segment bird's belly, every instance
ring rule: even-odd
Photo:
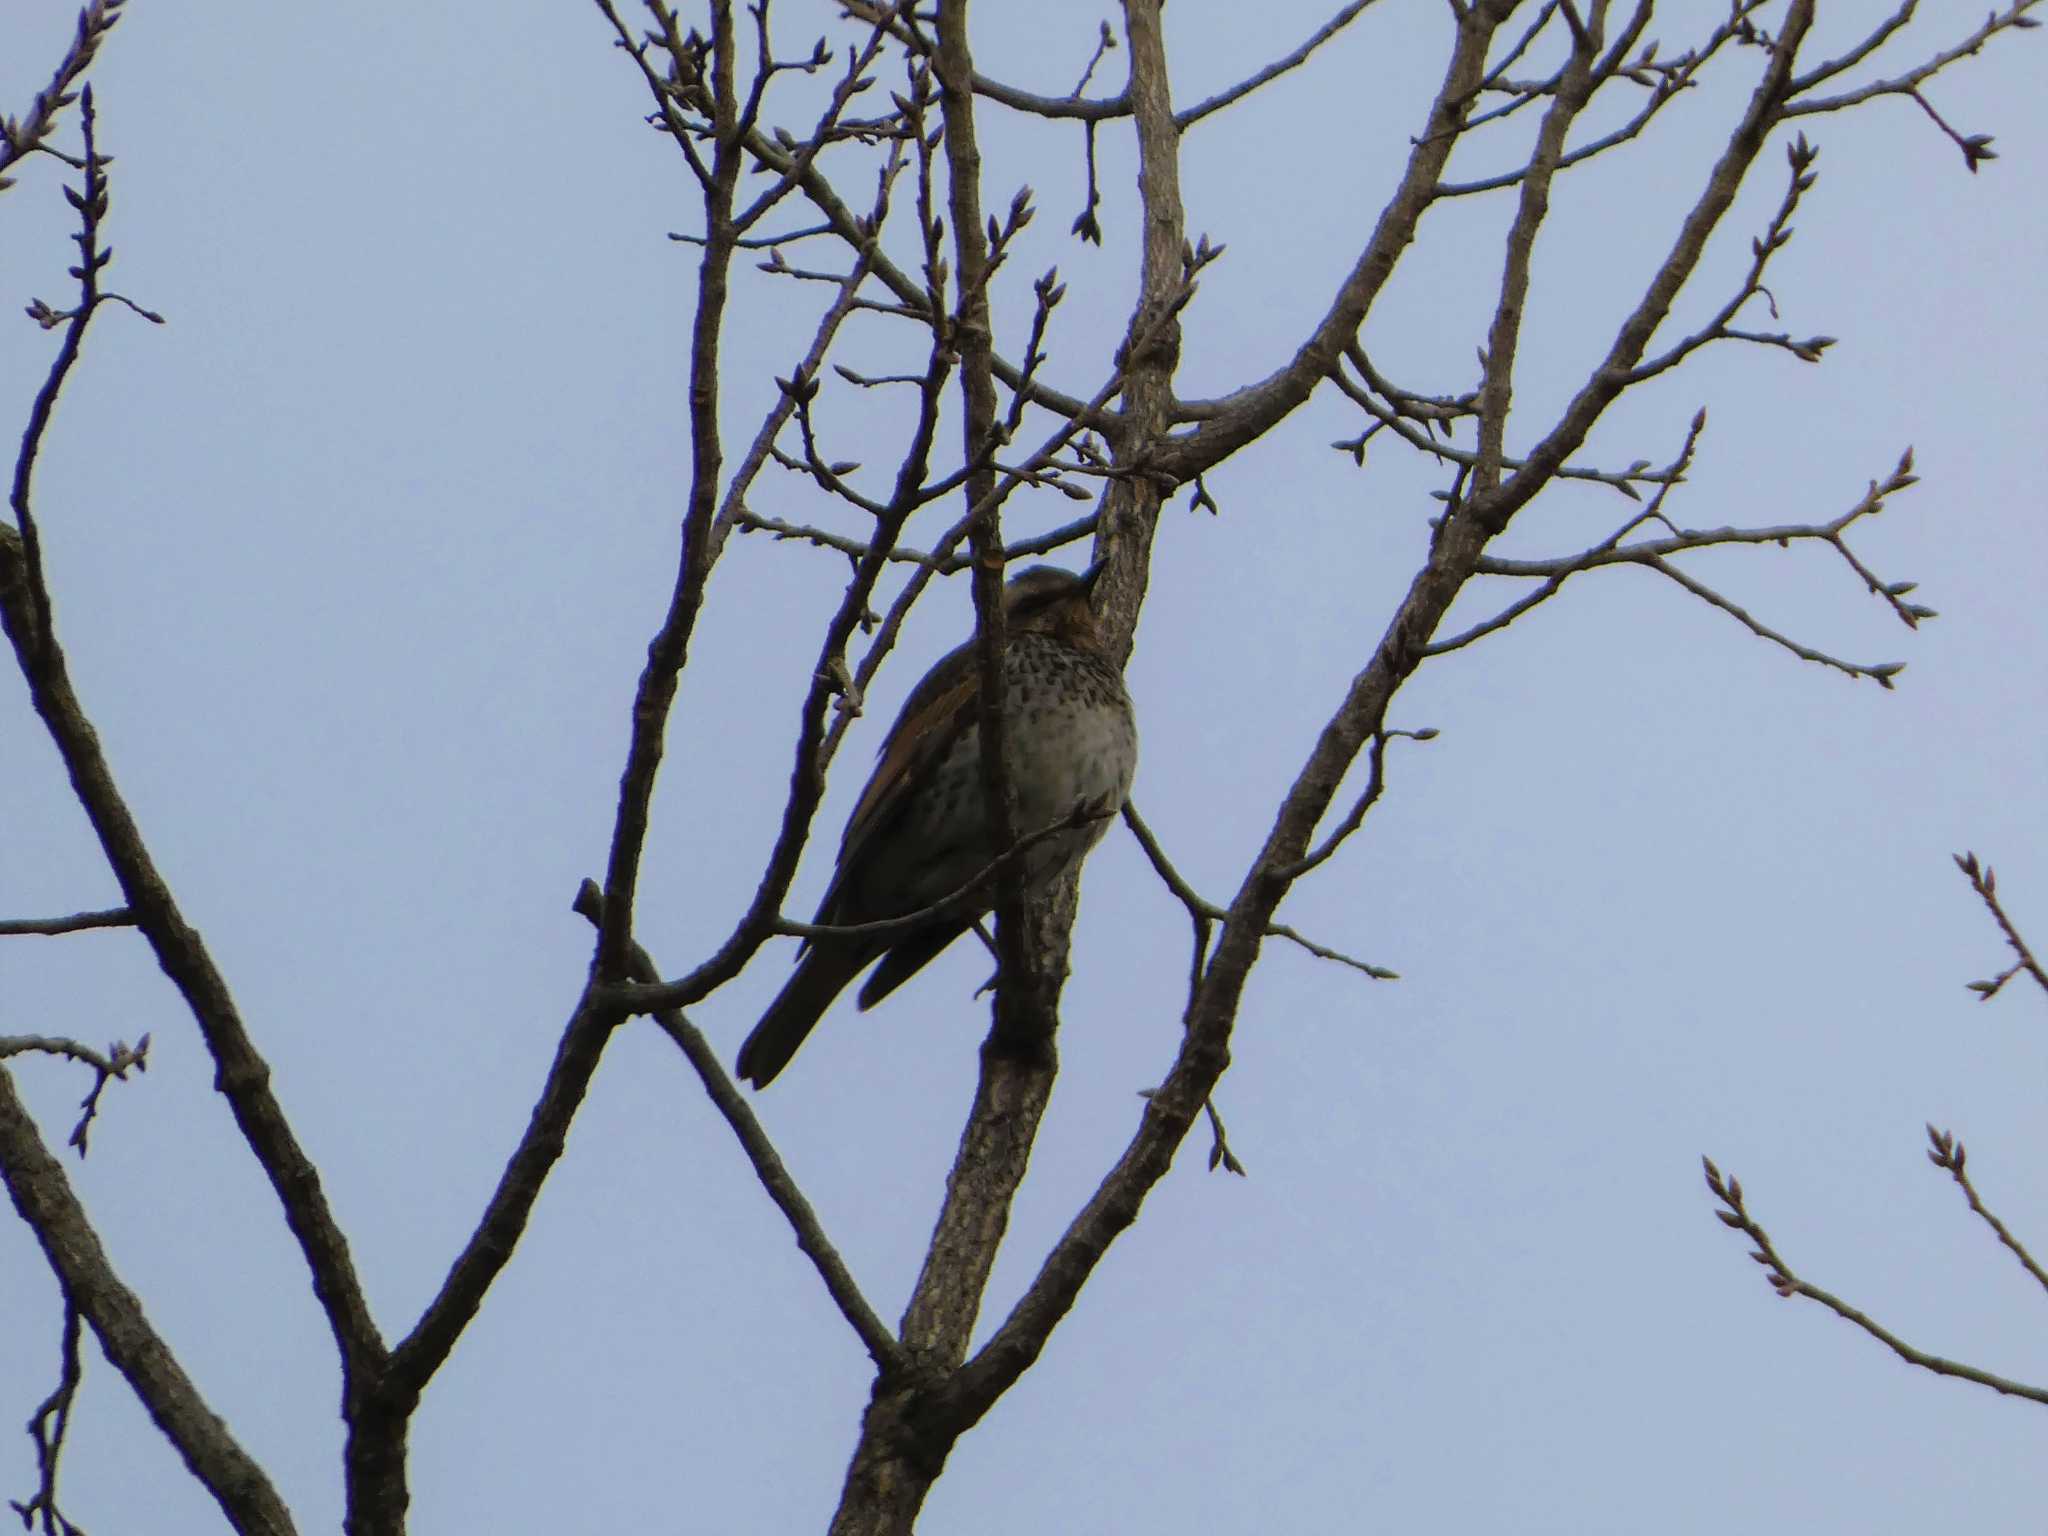
[[[1012,700],[1005,716],[1008,778],[1015,795],[1017,836],[1030,837],[1081,814],[1089,820],[1035,840],[1024,858],[1027,880],[1046,881],[1066,873],[1104,834],[1128,794],[1135,766],[1135,729],[1129,710],[1112,702]],[[929,790],[912,801],[872,855],[865,889],[895,895],[886,905],[898,912],[914,911],[950,896],[987,868],[996,855],[988,833],[977,730],[967,730],[933,773]]]

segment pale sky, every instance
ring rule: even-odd
[[[1914,446],[1923,481],[1852,536],[1858,557],[1942,614],[1912,634],[1826,550],[1715,551],[1685,568],[1797,640],[1863,662],[1906,661],[1895,693],[1798,660],[1640,568],[1589,573],[1513,629],[1424,668],[1391,717],[1438,740],[1394,744],[1385,799],[1339,858],[1296,888],[1281,918],[1403,976],[1385,984],[1270,944],[1248,992],[1219,1101],[1249,1179],[1205,1174],[1199,1131],[1028,1376],[955,1451],[919,1528],[932,1533],[2018,1531],[2040,1527],[2040,1408],[1911,1370],[1814,1305],[1775,1299],[1700,1185],[1702,1152],[1736,1174],[1789,1262],[1930,1351],[2048,1381],[2040,1294],[1924,1159],[1924,1120],[1957,1130],[1991,1208],[2048,1246],[2048,999],[1967,993],[2007,955],[1948,856],[1971,847],[1997,865],[2015,917],[2048,945],[2042,253],[2048,247],[2041,39],[2013,35],[1932,83],[1930,101],[2002,154],[1978,175],[1909,101],[1806,122],[1822,174],[1768,280],[1788,331],[1841,337],[1822,366],[1726,345],[1629,399],[1587,448],[1603,464],[1671,458],[1700,405],[1711,424],[1670,515],[1688,527],[1825,521]],[[696,190],[594,6],[134,4],[93,73],[113,173],[109,283],[170,321],[101,314],[45,446],[36,499],[74,679],[154,852],[226,974],[336,1207],[387,1335],[409,1327],[470,1228],[525,1120],[589,958],[573,888],[602,869],[634,680],[672,582],[687,463],[684,392]],[[673,1046],[643,1023],[616,1038],[525,1240],[415,1420],[413,1530],[794,1532],[824,1528],[853,1445],[871,1368]],[[1222,514],[1167,512],[1129,676],[1144,742],[1134,799],[1190,881],[1227,900],[1310,744],[1422,558],[1440,472],[1380,439],[1361,470],[1328,446],[1360,424],[1332,390],[1207,481]],[[154,1323],[311,1532],[340,1524],[338,1369],[296,1250],[218,1095],[196,1030],[133,933],[0,941],[0,1032],[154,1039],[148,1075],[111,1090],[75,1183]],[[1287,357],[1371,226],[1441,71],[1445,6],[1385,0],[1305,68],[1187,137],[1189,231],[1229,246],[1185,318],[1183,396],[1227,390]],[[754,535],[726,554],[669,734],[637,934],[671,972],[706,954],[750,894],[782,804],[792,721],[843,558]],[[868,1296],[893,1321],[914,1279],[973,1085],[986,957],[965,943],[869,1016],[843,1002],[757,1108]],[[1055,1095],[983,1317],[992,1325],[1126,1141],[1176,1045],[1187,919],[1119,828],[1087,865]],[[1745,51],[1641,143],[1563,179],[1535,271],[1509,448],[1530,443],[1609,338],[1717,149],[1711,134],[1758,65]],[[1102,130],[1105,249],[1077,243],[1082,135],[982,108],[991,205],[1028,180],[1041,212],[997,297],[1007,345],[1046,265],[1068,282],[1047,376],[1083,396],[1104,378],[1135,279],[1129,126]],[[1434,213],[1365,331],[1376,364],[1431,393],[1470,388],[1511,202],[1493,197]],[[116,893],[18,681],[0,682],[0,917],[110,906]],[[67,1512],[93,1532],[219,1530],[219,1512],[91,1347],[64,1479]],[[68,215],[46,158],[0,203],[0,419],[20,424],[55,345],[20,308],[70,302]],[[53,1382],[61,1307],[38,1248],[13,1220],[0,1223],[0,1427],[23,1421]],[[726,360],[728,434],[743,444],[812,331],[821,294],[746,271]],[[878,737],[918,672],[972,623],[958,582],[931,598],[841,759],[790,909],[807,917]],[[1197,101],[1313,30],[1323,5],[1277,0],[1250,26],[1238,8],[1170,7],[1176,98]],[[1072,88],[1106,10],[983,4],[974,40],[983,71],[1052,94]],[[0,110],[23,111],[69,36],[71,5],[17,0],[0,22]],[[1774,144],[1679,310],[1696,323],[1736,285],[1786,177]],[[1547,493],[1501,545],[1532,557],[1595,543],[1630,511],[1598,487]],[[729,1060],[790,963],[783,940],[693,1016]],[[883,473],[890,418],[838,385],[819,404],[827,439]],[[35,1060],[9,1065],[59,1146],[87,1076]],[[1982,8],[1928,5],[1893,57],[1900,67],[1963,36]],[[835,515],[791,477],[766,478],[755,509],[804,521]],[[781,0],[780,52],[804,54],[830,9]],[[3,1431],[0,1495],[33,1491],[29,1438]],[[1884,11],[1828,6],[1819,58]],[[1006,511],[1013,534],[1074,515],[1048,494]],[[906,340],[864,321],[851,354],[883,368]],[[1520,590],[1496,581],[1459,607],[1462,627]],[[1675,51],[1696,7],[1672,4],[1654,30]]]

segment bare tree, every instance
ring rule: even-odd
[[[155,865],[67,673],[31,490],[45,426],[102,306],[108,183],[83,76],[119,12],[119,0],[93,0],[50,84],[0,143],[0,171],[34,154],[59,159],[79,177],[77,301],[31,312],[61,343],[23,435],[0,549],[0,613],[23,677],[124,897],[120,909],[0,925],[9,934],[133,926],[196,1023],[247,1147],[270,1182],[323,1309],[340,1365],[348,1529],[357,1536],[402,1530],[409,1501],[407,1435],[421,1397],[505,1270],[614,1032],[644,1015],[685,1053],[875,1370],[833,1530],[907,1531],[955,1445],[1030,1368],[1199,1121],[1212,1127],[1210,1166],[1237,1166],[1212,1105],[1249,975],[1274,937],[1374,975],[1385,973],[1279,921],[1288,892],[1340,853],[1382,794],[1393,744],[1430,735],[1389,723],[1394,698],[1425,663],[1506,629],[1582,573],[1641,566],[1798,657],[1890,689],[1901,663],[1848,660],[1764,621],[1687,568],[1685,557],[1712,548],[1823,545],[1908,629],[1933,615],[1855,553],[1850,536],[1915,480],[1910,451],[1819,522],[1688,528],[1672,505],[1707,431],[1702,409],[1659,456],[1606,464],[1585,447],[1618,400],[1725,341],[1820,361],[1833,339],[1778,330],[1766,276],[1819,172],[1802,122],[1898,96],[1918,104],[1974,171],[1993,156],[1987,137],[1952,128],[1924,92],[1941,72],[2034,21],[2019,0],[1965,31],[1925,41],[1910,0],[1833,58],[1811,56],[1816,0],[1748,0],[1665,16],[1685,42],[1652,41],[1652,0],[1447,0],[1441,82],[1404,152],[1395,187],[1314,324],[1226,394],[1190,400],[1176,392],[1184,321],[1220,248],[1189,231],[1180,188],[1181,141],[1288,76],[1372,5],[1351,0],[1313,34],[1209,100],[1176,103],[1160,0],[1126,0],[1079,84],[1063,96],[1027,91],[976,66],[965,3],[847,0],[810,52],[783,55],[784,17],[715,0],[699,13],[597,2],[650,113],[697,183],[695,312],[688,345],[690,469],[674,588],[637,683],[607,867],[578,900],[597,933],[589,976],[497,1187],[425,1310],[387,1334],[227,981]],[[1051,1086],[1075,885],[1036,892],[1007,855],[992,868],[999,977],[977,1090],[914,1295],[893,1327],[868,1300],[688,1012],[734,979],[774,937],[807,931],[781,916],[838,750],[913,607],[945,574],[971,574],[984,676],[1002,662],[999,592],[1007,563],[1090,540],[1105,569],[1095,601],[1120,659],[1131,649],[1162,509],[1181,492],[1206,505],[1205,474],[1258,444],[1325,385],[1358,411],[1343,453],[1398,443],[1442,471],[1426,555],[1273,812],[1270,833],[1227,901],[1191,886],[1131,805],[1123,817],[1190,921],[1184,1036],[1118,1158],[993,1333],[969,1345]],[[731,535],[753,531],[842,551],[852,570],[795,713],[786,807],[754,892],[735,901],[724,941],[679,962],[642,949],[634,918],[652,801],[682,672]],[[1511,417],[1532,267],[1561,176],[1657,130],[1666,107],[1723,74],[1746,86],[1654,269],[1614,313],[1604,352],[1551,420]],[[63,1379],[34,1421],[42,1483],[18,1509],[49,1532],[74,1529],[59,1511],[58,1467],[86,1327],[238,1531],[295,1529],[271,1480],[207,1404],[111,1265],[64,1171],[0,1067],[0,1167],[64,1294]],[[1097,137],[1128,133],[1138,151],[1137,296],[1113,354],[1095,374],[1055,380],[1043,337],[1067,289],[1051,270],[1022,285],[1000,280],[1036,210],[1030,190],[991,187],[976,145],[991,111],[1085,140],[1091,190],[1073,232],[1100,241]],[[1449,359],[1433,380],[1391,378],[1365,349],[1364,327],[1432,209],[1492,196],[1512,209],[1475,374]],[[815,335],[735,460],[725,453],[730,392],[720,374],[741,260],[759,260],[793,301],[816,294]],[[1507,558],[1492,547],[1535,498],[1572,482],[1603,487],[1629,503],[1606,538],[1542,558]],[[0,1053],[56,1052],[95,1074],[73,1141],[81,1155],[102,1088],[147,1063],[147,1039],[132,1048],[19,1036]],[[831,413],[860,391],[894,402],[895,437],[856,465],[827,449]],[[1777,175],[1783,193],[1733,272],[1704,259],[1747,181]],[[1446,633],[1445,617],[1479,577],[1527,584],[1492,618]],[[1075,521],[1020,529],[1004,519],[1028,487],[1087,508]],[[805,488],[819,510],[813,523],[766,515],[757,488],[772,474]],[[986,803],[1009,848],[1046,830],[1017,827],[1001,771],[990,771]],[[1673,326],[1674,303],[1690,288],[1722,295],[1697,327]],[[1453,159],[1477,148],[1509,169],[1459,177]],[[59,150],[52,133],[76,103],[79,148]],[[885,340],[849,342],[855,316],[886,321]],[[1121,89],[1090,88],[1115,54],[1127,75]],[[992,706],[977,724],[987,742],[1013,726]],[[871,613],[886,576],[906,572],[882,615]]]

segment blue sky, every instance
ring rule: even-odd
[[[1712,552],[1686,568],[1799,640],[1859,660],[1909,663],[1892,694],[1796,660],[1641,569],[1591,573],[1512,630],[1424,668],[1392,719],[1441,736],[1395,746],[1387,795],[1345,854],[1295,890],[1282,918],[1403,975],[1383,985],[1274,945],[1254,973],[1220,1101],[1250,1179],[1204,1175],[1197,1139],[1020,1386],[958,1447],[926,1510],[930,1532],[1343,1529],[2012,1531],[2039,1522],[2037,1409],[1913,1372],[1816,1308],[1775,1300],[1699,1185],[1701,1152],[1737,1173],[1790,1263],[1939,1354],[2048,1380],[2037,1295],[1921,1155],[1923,1120],[1957,1129],[1992,1207],[2048,1242],[2042,1000],[1968,995],[2005,955],[1948,856],[1972,847],[1998,865],[2015,915],[2048,943],[2041,300],[2048,131],[2036,36],[2012,36],[1936,81],[1929,99],[2004,156],[1977,176],[1910,102],[1807,122],[1822,173],[1769,280],[1788,330],[1841,337],[1823,366],[1726,346],[1630,398],[1588,445],[1602,463],[1669,459],[1702,404],[1711,421],[1672,516],[1691,527],[1829,519],[1913,446],[1923,480],[1854,537],[1859,556],[1942,614],[1910,634],[1825,550]],[[694,188],[591,6],[170,7],[136,0],[94,74],[113,183],[111,282],[170,321],[102,314],[47,442],[36,495],[74,677],[152,847],[227,974],[393,1334],[430,1296],[518,1135],[589,956],[572,889],[602,865],[634,678],[671,581],[687,463],[684,394]],[[825,1524],[866,1397],[868,1365],[672,1046],[644,1027],[617,1038],[516,1259],[425,1401],[413,1437],[416,1529],[785,1531]],[[1378,441],[1362,470],[1327,446],[1359,424],[1331,391],[1207,482],[1221,513],[1168,512],[1129,677],[1145,741],[1134,798],[1190,880],[1222,900],[1423,553],[1437,472]],[[149,1075],[112,1093],[75,1180],[154,1322],[311,1531],[339,1524],[337,1378],[325,1329],[267,1187],[239,1144],[194,1029],[132,934],[0,942],[0,1031],[155,1038]],[[1443,7],[1386,0],[1308,67],[1188,135],[1189,228],[1228,246],[1187,315],[1181,393],[1221,392],[1287,357],[1369,228],[1442,67]],[[724,936],[780,815],[790,730],[841,558],[751,536],[722,562],[670,735],[637,932],[676,971]],[[758,1108],[868,1295],[892,1319],[913,1281],[973,1083],[984,959],[964,945],[875,1014],[834,1013]],[[1124,1143],[1176,1044],[1187,922],[1120,830],[1088,864],[1056,1094],[988,1301],[997,1318]],[[1509,446],[1530,442],[1590,364],[1697,186],[1753,61],[1742,56],[1642,143],[1563,180],[1536,267]],[[1068,281],[1049,371],[1082,395],[1102,378],[1134,284],[1132,154],[1122,127],[1102,132],[1105,249],[1067,238],[1080,198],[1080,136],[983,110],[991,204],[1028,180],[1042,210],[997,302],[1010,336],[1045,265]],[[1432,392],[1470,388],[1510,205],[1495,198],[1434,214],[1365,332],[1376,363]],[[18,683],[0,683],[0,916],[111,905],[115,892]],[[219,1515],[96,1355],[66,1468],[69,1512],[92,1529],[217,1529]],[[24,1419],[53,1378],[59,1304],[26,1230],[0,1223],[0,1421]],[[727,357],[727,418],[742,441],[812,330],[818,296],[744,273]],[[959,586],[930,599],[838,767],[791,909],[807,914],[878,735],[919,670],[971,623]],[[979,17],[981,67],[1054,94],[1072,87],[1104,13],[1064,1]],[[68,301],[66,213],[48,160],[0,198],[0,299]],[[1202,98],[1320,22],[1291,2],[1262,20],[1170,10],[1177,99]],[[1679,309],[1697,320],[1731,290],[1784,185],[1773,147]],[[1553,492],[1510,530],[1503,553],[1563,553],[1597,541],[1629,510],[1609,491]],[[37,0],[0,21],[0,104],[19,113],[64,45],[73,11]],[[728,1057],[787,973],[783,943],[694,1015]],[[22,421],[52,340],[21,317],[0,333],[0,416]],[[820,419],[845,456],[885,464],[889,418],[835,387]],[[13,1068],[57,1143],[86,1084],[71,1068]],[[764,480],[755,509],[807,521],[831,512],[789,478]],[[1926,6],[1899,57],[1945,45],[1980,17]],[[0,1490],[33,1487],[29,1440],[0,1435]],[[803,52],[827,12],[782,6],[784,52]],[[879,369],[908,343],[863,321],[855,354]],[[1049,495],[1010,506],[1013,532],[1073,515]],[[1821,55],[1882,12],[1831,6]],[[1475,621],[1513,592],[1493,582],[1454,616]]]

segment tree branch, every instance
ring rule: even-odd
[[[145,1317],[139,1300],[118,1278],[57,1160],[49,1154],[16,1092],[10,1072],[0,1067],[0,1173],[17,1210],[35,1234],[70,1306],[85,1317],[106,1355],[126,1379],[158,1427],[219,1505],[234,1529],[245,1536],[288,1536],[295,1530],[290,1514],[267,1478],[208,1405]]]
[[[1987,1225],[2001,1245],[2005,1247],[2044,1291],[2048,1291],[2048,1275],[2002,1221],[1983,1204],[1966,1170],[1967,1153],[1963,1143],[1949,1132],[1938,1130],[1930,1123],[1927,1128],[1930,1144],[1927,1155],[1934,1166],[1950,1173],[1953,1180],[1964,1193],[1969,1209]]]
[[[1996,996],[2006,983],[2024,970],[2044,991],[2048,991],[2048,975],[2004,909],[1997,895],[1995,871],[1988,866],[1981,866],[1974,852],[1954,856],[1957,864],[1989,911],[2017,957],[2014,964],[1991,980],[1972,982],[1969,987],[1984,1001]]]
[[[89,1129],[97,1114],[100,1097],[110,1080],[125,1080],[129,1070],[146,1071],[151,1037],[146,1032],[133,1048],[117,1040],[102,1053],[69,1038],[34,1035],[0,1037],[0,1061],[15,1055],[32,1053],[52,1055],[80,1062],[94,1069],[96,1081],[80,1104],[81,1114],[66,1142],[84,1156],[88,1153]]]
[[[227,1099],[239,1130],[273,1186],[311,1274],[314,1290],[336,1340],[346,1381],[353,1383],[379,1368],[385,1347],[360,1289],[345,1239],[327,1204],[318,1178],[269,1087],[270,1068],[253,1044],[227,986],[199,935],[186,921],[148,851],[71,685],[42,570],[39,531],[31,505],[33,466],[51,411],[100,299],[96,276],[110,257],[98,244],[99,224],[107,209],[106,186],[92,132],[93,115],[88,87],[81,107],[85,136],[84,191],[66,193],[80,216],[80,301],[69,317],[63,347],[34,404],[15,467],[11,500],[19,531],[0,526],[0,618],[37,711],[46,726],[136,924],[192,1014],[216,1066],[216,1086]]]
[[[44,935],[55,936],[97,929],[135,926],[135,917],[127,906],[95,911],[86,911],[59,918],[0,920],[0,936]]]
[[[1708,1187],[1724,1208],[1715,1213],[1725,1226],[1743,1232],[1755,1246],[1749,1256],[1764,1268],[1767,1281],[1781,1297],[1799,1296],[1813,1300],[1874,1338],[1907,1363],[1939,1375],[1957,1378],[1987,1387],[1999,1393],[2048,1404],[2048,1391],[1936,1356],[1912,1346],[1861,1311],[1828,1292],[1796,1276],[1785,1263],[1762,1227],[1747,1213],[1739,1180],[1723,1177],[1711,1159],[1702,1158]]]
[[[1318,382],[1334,371],[1344,346],[1353,340],[1436,195],[1436,185],[1460,135],[1466,107],[1481,80],[1492,37],[1501,23],[1489,5],[1468,10],[1458,24],[1457,40],[1423,130],[1413,146],[1399,185],[1383,210],[1363,251],[1336,293],[1327,312],[1292,358],[1264,379],[1217,402],[1215,413],[1191,432],[1168,440],[1153,453],[1148,467],[1180,483],[1192,479],[1275,426],[1308,398]]]
[[[0,192],[14,183],[4,172],[18,161],[39,150],[56,156],[77,169],[84,165],[52,149],[44,142],[64,108],[78,98],[73,89],[94,60],[99,46],[120,18],[123,0],[92,0],[81,9],[72,42],[59,62],[49,85],[37,94],[24,118],[0,120]]]
[[[800,1250],[810,1259],[835,1304],[860,1339],[884,1380],[907,1372],[910,1362],[905,1350],[868,1303],[746,1101],[726,1075],[713,1047],[679,1010],[659,1009],[651,1014],[655,1022],[683,1052],[716,1108],[729,1124],[768,1195],[789,1222]],[[594,882],[584,881],[572,908],[596,925],[601,921],[602,896]],[[657,982],[660,974],[645,950],[636,945],[632,955],[634,981]]]

